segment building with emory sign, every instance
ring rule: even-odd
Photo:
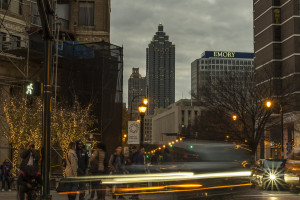
[[[247,74],[253,72],[253,63],[254,53],[241,52],[221,51],[206,51],[202,53],[201,58],[197,59],[191,63],[191,88],[192,96],[201,96],[201,88],[209,83],[219,79],[223,77],[230,72],[231,73],[238,73],[240,77]]]

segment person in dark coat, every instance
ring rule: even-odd
[[[86,171],[88,167],[89,158],[86,150],[85,149],[83,144],[82,141],[77,141],[76,144],[76,152],[78,160],[78,163],[77,176],[84,176],[86,175]],[[84,200],[85,194],[85,182],[79,182],[79,191],[81,191],[79,196],[79,200]]]
[[[6,159],[3,163],[0,168],[1,168],[1,172],[0,175],[2,182],[2,190],[0,191],[4,192],[5,190],[5,186],[7,182],[8,190],[9,191],[11,191],[11,189],[10,185],[12,176],[11,171],[11,166],[9,162],[10,161]]]
[[[170,164],[172,162],[171,153],[170,155],[170,150],[167,148],[164,149],[163,159],[163,163],[168,164]]]
[[[144,154],[145,150],[144,147],[140,147],[140,150],[137,150],[136,146],[134,146],[130,149],[132,150],[132,155],[130,157],[131,170],[132,173],[145,173],[144,165],[145,163],[145,159]],[[136,194],[135,194],[129,199],[139,199],[139,196]]]
[[[35,149],[35,146],[33,142],[30,142],[27,147],[22,152],[21,150],[20,156],[22,159],[21,165],[20,166],[20,170],[23,171],[28,166],[33,166],[37,172],[39,169],[39,164],[40,156],[39,152]]]
[[[117,146],[114,153],[110,156],[109,163],[109,168],[111,173],[114,174],[124,174],[129,173],[126,171],[125,164],[125,160],[124,156],[122,152],[122,146]],[[119,199],[126,199],[121,195],[119,195]],[[112,198],[115,199],[116,199],[116,196],[113,192]],[[116,188],[116,185],[112,187]]]
[[[36,170],[34,166],[30,165],[28,166],[26,166],[24,170],[22,170],[17,180],[19,189],[19,194],[20,200],[25,200],[25,194],[27,194],[28,198],[28,200],[35,199],[36,199],[36,193],[35,193],[42,184],[42,179],[40,174]]]

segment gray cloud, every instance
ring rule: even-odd
[[[253,25],[252,19],[252,1],[248,0],[112,0],[111,25],[111,43],[124,46],[124,101],[127,102],[127,95],[128,91],[127,86],[132,67],[139,67],[143,76],[145,76],[146,62],[146,48],[157,30],[159,22],[163,23],[165,32],[170,36],[170,40],[176,45],[176,100],[183,97],[188,99],[191,85],[190,80],[190,66],[191,62],[200,57],[201,53],[206,50],[242,51],[253,52],[253,33],[252,29]]]

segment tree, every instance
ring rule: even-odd
[[[12,154],[13,172],[16,176],[18,159],[21,148],[26,146],[27,143],[31,142],[35,142],[36,149],[40,150],[42,143],[42,101],[40,97],[35,97],[27,99],[19,96],[12,97],[2,100],[0,104],[1,111],[0,112],[2,114],[0,119],[1,123],[0,130],[6,139],[13,150]],[[96,131],[92,128],[95,122],[95,118],[91,113],[91,105],[82,108],[76,100],[72,107],[71,106],[60,104],[56,106],[52,104],[52,108],[51,119],[51,133],[52,145],[58,145],[63,152],[64,157],[67,151],[69,143],[72,141],[74,142],[78,140],[86,141],[86,136]]]
[[[74,142],[80,140],[84,143],[86,142],[87,138],[91,133],[95,132],[95,129],[92,128],[95,122],[96,122],[94,116],[90,114],[92,112],[91,108],[91,104],[86,107],[81,107],[78,101],[75,101],[73,106],[64,105],[60,104],[54,109],[51,116],[52,124],[51,122],[52,138],[52,143],[53,145],[57,144],[63,152],[63,157],[65,157],[68,150],[68,146],[70,142]]]
[[[227,73],[221,78],[214,80],[216,81],[207,80],[207,85],[199,89],[196,94],[191,95],[198,100],[209,112],[213,113],[217,117],[212,122],[206,121],[205,126],[212,128],[217,132],[221,131],[225,135],[229,135],[231,139],[240,143],[247,145],[253,154],[255,154],[258,145],[264,132],[265,127],[271,115],[272,111],[266,107],[265,102],[267,100],[272,100],[273,95],[271,89],[267,86],[258,88],[255,84],[254,74],[250,72],[241,74],[237,72],[235,73]],[[236,116],[236,120],[232,119],[234,114]]]
[[[13,174],[15,175],[17,171],[17,163],[20,150],[23,147],[28,143],[34,141],[37,149],[41,148],[42,126],[42,104],[40,98],[28,100],[27,98],[11,97],[11,98],[3,100],[1,105],[1,113],[3,113],[1,120],[1,124],[0,129],[3,135],[7,140],[9,145],[12,147],[13,151],[12,155],[13,155],[12,163],[13,167]]]

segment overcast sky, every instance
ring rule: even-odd
[[[131,73],[133,67],[139,67],[142,76],[146,76],[146,49],[153,36],[157,30],[159,23],[162,22],[165,31],[169,38],[176,46],[176,66],[175,64],[176,74],[175,78],[176,86],[176,101],[182,98],[190,98],[191,82],[191,62],[200,57],[202,52],[206,50],[235,51],[240,51],[253,52],[253,33],[252,10],[252,0],[111,0],[111,43],[124,47],[124,93],[123,97],[126,104],[128,99],[128,79]]]

